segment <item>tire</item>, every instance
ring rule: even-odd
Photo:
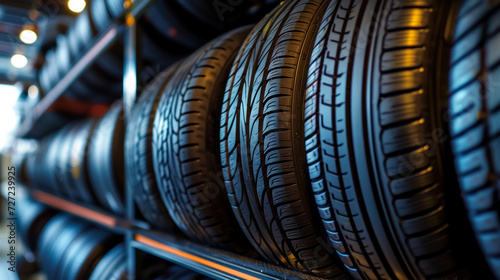
[[[252,6],[261,4],[262,1],[235,1],[219,0],[215,1],[207,0],[176,0],[177,4],[185,10],[192,16],[218,30],[225,30],[229,27],[233,27],[243,20],[248,17],[248,13]]]
[[[192,51],[158,35],[150,22],[143,20],[141,23],[141,30],[143,31],[143,35],[141,38],[141,53],[144,64],[144,69],[141,74],[141,81],[146,81],[145,84],[155,77],[159,73],[176,62],[190,54]]]
[[[127,179],[134,187],[134,199],[140,211],[148,222],[154,227],[162,229],[174,229],[175,225],[170,217],[157,185],[154,172],[152,148],[153,124],[159,101],[166,86],[174,73],[178,70],[180,63],[177,63],[158,75],[153,82],[148,85],[132,109],[127,127],[125,143],[125,159]]]
[[[56,169],[56,173],[59,180],[59,187],[65,190],[64,193],[66,193],[68,199],[75,202],[80,201],[79,194],[75,189],[72,183],[72,170],[70,165],[72,144],[76,135],[78,131],[81,127],[83,123],[71,123],[67,125],[65,134],[60,136],[61,138],[56,148],[58,155],[55,163]]]
[[[50,91],[51,87],[50,83],[49,76],[46,64],[44,64],[44,65],[40,70],[38,73],[38,83],[40,90],[41,94],[39,95],[43,96],[47,96],[45,95]]]
[[[49,166],[46,162],[47,155],[51,142],[55,135],[49,135],[41,140],[41,142],[34,159],[32,187],[39,190],[55,195],[56,191],[55,186],[50,184],[50,179],[46,179],[48,175],[54,175],[53,170],[50,170]]]
[[[33,153],[29,152],[28,153],[22,154],[21,153],[20,158],[18,158],[14,159],[13,162],[14,166],[19,170],[19,174],[17,178],[18,182],[24,186],[29,186],[30,182],[29,175],[28,171],[29,173],[28,166],[32,163],[29,163],[31,157],[32,159],[33,157]]]
[[[455,32],[455,37],[451,63],[450,80],[449,110],[451,135],[455,164],[464,202],[468,211],[468,215],[478,243],[489,266],[496,279],[500,279],[500,222],[499,218],[500,156],[500,89],[498,85],[500,78],[500,58],[498,50],[500,46],[500,4],[496,1],[475,1],[467,0],[462,3]]]
[[[74,23],[70,29],[71,34],[68,34],[68,43],[70,51],[73,61],[79,58],[82,54],[89,46],[93,38],[96,33],[96,31],[91,22],[91,21],[88,9],[84,9],[76,19]]]
[[[48,51],[47,52],[45,56],[45,66],[47,70],[48,82],[50,83],[46,86],[51,89],[58,83],[61,77],[60,76],[59,71],[57,68],[57,61],[55,57],[55,53],[53,49]]]
[[[105,0],[93,0],[90,4],[90,8],[91,20],[96,29],[98,33],[104,31],[109,25],[111,20],[111,16],[108,11]]]
[[[56,133],[50,141],[44,160],[47,169],[47,173],[42,176],[45,178],[43,181],[48,188],[53,188],[51,193],[62,198],[69,198],[69,191],[63,180],[63,174],[62,174],[58,164],[62,155],[60,152],[61,146],[63,146],[67,136],[72,128],[71,125],[66,125]]]
[[[94,268],[100,259],[116,245],[120,240],[120,238],[105,230],[97,228],[89,228],[82,233],[74,242],[69,245],[64,255],[64,257],[57,268],[57,271],[60,271],[57,278],[49,278],[56,280],[65,280],[69,279],[78,280],[88,280]]]
[[[89,280],[99,280],[110,279],[123,280],[127,279],[126,276],[126,265],[127,263],[125,247],[123,243],[120,243],[103,256],[93,270],[90,276]]]
[[[357,1],[331,1],[323,20],[313,51],[308,77],[305,111],[305,142],[312,190],[331,245],[355,279],[467,279],[467,273],[459,269],[457,253],[452,250],[451,233],[445,200],[447,188],[454,190],[453,180],[447,180],[446,148],[443,144],[446,131],[443,120],[439,118],[447,107],[443,97],[447,84],[442,82],[448,70],[450,23],[456,14],[456,1]]]
[[[46,227],[42,232],[40,242],[42,246],[38,251],[38,259],[43,270],[46,274],[48,279],[56,279],[57,273],[59,273],[57,267],[63,258],[64,253],[67,249],[67,248],[89,225],[69,216],[60,214],[50,220]]]
[[[67,260],[67,254],[69,250],[77,241],[85,236],[85,232],[92,228],[89,224],[85,223],[78,219],[72,218],[71,220],[64,224],[64,228],[57,234],[53,236],[51,250],[50,248],[45,256],[49,259],[45,262],[48,264],[44,266],[48,275],[48,279],[62,279],[61,277],[62,269],[61,265]],[[64,279],[70,279],[69,277]]]
[[[72,65],[71,62],[71,57],[67,40],[67,37],[64,35],[58,35],[57,40],[57,46],[55,50],[55,56],[57,63],[57,68],[59,77],[63,77],[70,69]]]
[[[76,201],[91,205],[97,203],[96,195],[93,191],[93,189],[90,185],[91,181],[88,172],[88,156],[90,139],[97,124],[97,120],[95,119],[85,121],[76,133],[73,140],[69,156],[69,162],[66,163],[69,168],[67,176],[70,178],[69,183],[73,188],[76,195]]]
[[[118,18],[122,13],[124,10],[124,0],[106,0],[106,6],[112,17],[114,19]]]
[[[196,24],[197,19],[188,15],[181,9],[175,5],[174,1],[156,1],[153,5],[145,14],[145,20],[149,21],[152,27],[156,36],[160,36],[192,51],[193,51],[200,47],[209,40],[220,34],[210,29],[206,29],[203,24]]]
[[[30,199],[21,199],[22,207],[18,208],[17,216],[19,223],[19,231],[18,231],[20,238],[27,249],[33,253],[37,253],[38,243],[39,237],[45,226],[52,218],[57,213],[54,210],[44,206],[43,204],[35,202]]]
[[[322,277],[342,279],[343,272],[336,263],[334,254],[329,253],[323,244],[321,223],[315,215],[306,174],[306,163],[302,133],[303,127],[303,101],[306,84],[307,64],[321,18],[327,7],[327,1],[286,1],[260,22],[248,37],[236,58],[227,85],[222,108],[220,142],[224,180],[233,211],[241,227],[256,250],[270,262]]]
[[[119,43],[113,45],[110,49],[100,56],[98,60],[95,63],[94,67],[96,67],[107,74],[107,76],[111,77],[110,81],[115,85],[119,85],[122,86],[123,72],[123,56],[124,58],[123,49],[124,49],[123,44]],[[118,93],[122,93],[122,89],[118,87]]]
[[[124,132],[123,110],[121,101],[114,104],[109,110],[104,117],[101,118],[94,131],[89,145],[88,164],[87,168],[92,187],[100,204],[109,210],[117,214],[124,214],[124,208]]]
[[[38,150],[36,150],[32,153],[27,154],[26,159],[26,186],[29,188],[35,188],[36,186],[35,182],[38,182],[37,177],[37,171],[39,168],[36,161],[37,160],[37,156]]]
[[[217,140],[219,115],[224,84],[231,64],[237,51],[249,30],[247,26],[226,34],[206,45],[188,58],[176,72],[167,85],[159,102],[153,126],[153,160],[156,179],[163,200],[175,224],[188,236],[198,241],[222,248],[243,252],[245,245],[244,238],[233,221],[223,185],[219,178],[221,172],[218,146],[213,145]]]

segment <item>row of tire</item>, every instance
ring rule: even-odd
[[[89,280],[128,279],[126,267],[127,263],[125,246],[121,237],[87,223],[75,217],[60,213],[28,199],[17,202],[23,207],[18,212],[17,216],[20,221],[20,235],[23,242],[31,252],[38,256],[38,265],[47,279],[60,280]],[[142,260],[144,267],[138,272],[137,279],[169,280],[180,279],[187,280],[196,280],[209,279],[204,276],[179,266],[166,264],[155,259],[145,254]]]
[[[500,6],[488,0],[445,1],[291,0],[284,2],[253,28],[245,27],[226,33],[160,74],[142,93],[128,120],[124,141],[125,175],[134,188],[134,198],[145,218],[157,228],[170,229],[173,223],[186,235],[203,243],[251,255],[242,234],[259,255],[273,263],[327,278],[342,277],[345,268],[356,279],[500,279],[500,227],[497,190],[500,171],[500,94],[495,81],[499,78]],[[110,128],[106,145],[100,146],[102,159],[110,162],[112,148],[121,147],[123,139],[111,138]],[[102,179],[94,187],[110,209],[109,197],[115,194]],[[92,156],[89,152],[88,174],[90,178],[107,177],[91,174]],[[116,176],[122,170],[121,163],[113,165]]]
[[[155,3],[147,12],[140,22],[141,36],[139,49],[142,50],[141,65],[145,70],[140,82],[151,80],[152,76],[181,58],[186,56],[209,40],[224,32],[231,26],[237,26],[250,22],[255,22],[254,18],[258,15],[268,11],[274,1],[245,1],[233,7],[226,3],[223,9],[217,11],[217,6],[210,1],[176,1],[169,1],[155,1]],[[89,8],[84,10],[76,19],[65,34],[58,35],[55,48],[48,51],[45,57],[45,63],[39,72],[39,83],[43,93],[48,93],[71,68],[76,61],[86,52],[95,37],[104,32],[124,11],[124,0],[94,0],[89,2]],[[122,93],[123,61],[123,48],[122,44],[116,44],[106,52],[69,87],[65,95],[74,99],[105,103],[109,103],[121,97]],[[205,15],[198,19],[200,14]]]

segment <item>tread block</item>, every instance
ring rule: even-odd
[[[493,233],[488,233],[480,234],[479,236],[479,240],[486,255],[496,255],[500,254],[500,232],[495,232]]]
[[[425,46],[425,42],[426,30],[420,30],[416,29],[412,30],[408,30],[404,30],[396,31],[387,34],[384,40],[384,49],[388,50],[400,48],[419,48]]]
[[[423,147],[426,142],[424,134],[425,128],[423,121],[419,120],[414,122],[397,127],[384,130],[382,134],[383,150],[385,154],[390,154],[401,151],[407,150],[407,149]]]
[[[419,69],[400,71],[392,73],[386,73],[382,74],[381,83],[380,81],[381,87],[380,91],[382,95],[385,96],[396,93],[404,92],[409,91],[407,92],[417,91],[421,89],[423,85],[424,81],[423,80],[424,78],[422,74]]]
[[[391,124],[396,123],[418,119],[422,117],[422,95],[417,93],[410,94],[404,94],[383,98],[380,104],[381,124],[384,126]]]
[[[499,212],[493,211],[483,213],[479,214],[472,217],[472,221],[477,231],[481,232],[492,231],[500,231],[500,221],[498,213]]]
[[[431,11],[429,9],[415,8],[408,8],[404,9],[392,10],[387,21],[386,27],[388,31],[403,29],[408,29],[425,28],[429,25],[430,15]]]
[[[454,92],[465,85],[470,82],[478,76],[481,70],[481,55],[479,51],[475,51],[469,55],[456,64],[451,70],[450,75],[450,88],[451,92]]]
[[[429,167],[429,168],[416,173],[409,176],[404,176],[403,178],[395,179],[390,182],[390,187],[392,194],[396,196],[401,195],[419,190],[427,187],[433,184],[435,180],[436,175],[433,167]]]
[[[445,226],[434,231],[430,233],[418,237],[410,238],[408,242],[411,249],[415,256],[424,256],[428,254],[442,250],[449,246],[449,240],[447,232],[447,227]]]
[[[478,211],[483,211],[492,208],[495,202],[495,197],[496,192],[493,186],[488,188],[484,189],[473,194],[468,195],[465,199],[466,201],[467,208],[471,211],[475,212]]]
[[[398,215],[403,218],[427,211],[439,206],[442,202],[443,194],[439,185],[435,185],[431,187],[423,190],[412,196],[408,198],[396,199],[395,204],[396,210]]]
[[[425,50],[422,48],[413,48],[409,49],[403,49],[385,52],[382,56],[381,67],[381,71],[391,71],[420,68],[423,67],[423,63]]]

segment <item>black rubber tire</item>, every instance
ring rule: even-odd
[[[50,238],[55,235],[59,232],[59,228],[64,226],[70,219],[70,216],[63,214],[59,213],[49,220],[45,226],[40,234],[38,239],[38,243],[37,252],[42,253],[40,252],[45,252],[45,248],[49,245],[50,241]]]
[[[17,179],[18,183],[25,186],[29,186],[30,183],[28,171],[28,164],[29,160],[28,159],[33,156],[31,155],[34,153],[28,152],[30,153],[20,154],[19,157],[15,157],[12,162],[16,169],[14,172],[18,172],[17,176],[16,180]]]
[[[156,114],[159,101],[166,86],[171,78],[179,68],[181,61],[158,75],[153,82],[150,83],[142,93],[132,110],[127,127],[125,142],[125,160],[127,179],[134,187],[134,199],[140,211],[148,222],[154,227],[162,229],[171,229],[176,228],[161,197],[154,173],[152,148],[153,124]]]
[[[35,150],[35,151],[26,155],[26,172],[27,182],[26,180],[25,185],[29,188],[35,188],[35,182],[37,182],[37,171],[39,168],[36,161],[37,157],[38,150]]]
[[[67,37],[64,35],[58,35],[57,40],[57,45],[55,51],[55,56],[57,63],[58,76],[63,77],[70,69],[72,64],[71,63],[71,57],[67,40]]]
[[[94,34],[91,26],[89,14],[86,8],[76,19],[73,25],[68,32],[72,32],[68,36],[68,43],[73,60],[73,61],[81,56],[81,55],[88,47],[92,40]]]
[[[500,3],[496,1],[477,1],[467,0],[462,3],[456,28],[450,75],[450,90],[449,103],[450,127],[456,168],[463,197],[470,221],[478,242],[495,278],[500,280],[500,200],[499,195],[500,177],[500,88],[498,83],[500,76]]]
[[[111,15],[112,18],[115,19],[119,17],[122,13],[124,10],[124,0],[106,0],[106,6]]]
[[[220,178],[221,173],[219,151],[217,145],[219,115],[224,86],[231,64],[249,29],[244,27],[226,34],[206,45],[185,60],[165,88],[158,105],[153,127],[153,160],[156,179],[161,195],[173,221],[189,237],[211,245],[240,252],[244,251],[244,237],[233,221],[225,190]]]
[[[200,47],[209,40],[218,34],[212,30],[205,30],[203,24],[197,24],[194,26],[197,20],[193,17],[188,17],[190,15],[182,14],[183,10],[178,8],[175,1],[156,1],[145,15],[145,20],[149,21],[154,29],[157,36],[161,36],[179,45],[192,51]]]
[[[111,49],[102,54],[92,67],[92,69],[97,68],[114,78],[113,83],[118,83],[121,87],[122,83],[121,83],[123,76],[123,45],[119,43],[111,46]],[[92,0],[90,7],[92,24],[96,27],[98,34],[104,32],[110,25],[114,18],[108,8],[107,0]],[[105,93],[106,86],[102,89]]]
[[[99,280],[112,279],[117,280],[126,279],[126,262],[127,264],[125,246],[123,243],[120,243],[103,256],[93,270],[88,280]]]
[[[58,264],[67,248],[78,235],[86,229],[89,225],[78,220],[70,216],[64,214],[60,214],[51,219],[42,232],[39,242],[41,246],[38,251],[38,258],[41,268],[47,276],[47,279],[54,279],[56,273],[59,273],[56,269]]]
[[[122,102],[121,101],[114,104],[109,110],[104,117],[102,117],[94,130],[89,146],[87,167],[91,185],[98,200],[101,205],[117,214],[124,214],[124,137],[125,131],[124,126]]]
[[[78,22],[80,19],[78,18],[82,15],[79,15],[68,29],[66,33],[68,45],[68,48],[70,52],[71,58],[72,63],[75,59],[79,55],[80,51],[79,41],[77,32],[78,32],[77,28]]]
[[[22,207],[18,207],[17,215],[18,221],[18,232],[19,236],[23,243],[31,252],[36,254],[38,246],[39,237],[45,226],[52,218],[56,213],[56,211],[30,199],[23,199],[17,203]]]
[[[38,263],[41,270],[44,271],[48,268],[48,262],[50,262],[50,258],[44,258],[49,250],[53,244],[52,238],[60,233],[63,229],[66,224],[70,221],[71,217],[65,214],[57,214],[47,222],[45,226],[40,234],[38,239],[37,250],[36,249]]]
[[[457,12],[457,1],[390,1],[347,0],[331,2],[318,34],[310,65],[306,97],[304,130],[309,173],[316,202],[332,247],[355,279],[468,279],[467,272],[460,270],[451,239],[450,222],[447,215],[446,192],[455,189],[454,180],[445,180],[451,162],[446,162],[446,149],[443,144],[446,127],[440,116],[446,110],[445,95],[447,88],[446,80],[452,24]]]
[[[68,88],[66,95],[76,99],[95,102],[95,103],[110,104],[122,95],[121,71],[122,61],[120,55],[119,46],[110,49],[117,52],[114,54],[110,51],[105,53]],[[70,52],[72,64],[76,62],[88,48],[94,37],[97,34],[86,8],[77,18],[69,30],[67,35],[68,39],[68,47]],[[40,76],[40,82],[42,82],[45,76]]]
[[[47,52],[45,58],[45,66],[47,70],[47,75],[49,84],[48,85],[48,86],[51,90],[59,81],[61,77],[60,76],[59,70],[57,68],[57,61],[55,57],[55,51],[52,49]]]
[[[95,26],[96,29],[98,33],[103,31],[109,26],[111,19],[111,15],[109,14],[105,1],[107,0],[92,0],[90,3],[90,9],[89,9],[93,26]]]
[[[69,193],[68,189],[66,185],[64,185],[63,176],[59,167],[60,158],[61,156],[60,149],[66,139],[66,135],[68,135],[71,130],[72,126],[71,125],[67,125],[55,133],[48,146],[47,152],[44,157],[44,161],[46,165],[47,173],[43,174],[44,179],[43,182],[48,187],[54,189],[51,193],[56,195],[62,198],[69,198]]]
[[[46,64],[40,69],[40,70],[37,75],[38,75],[38,79],[37,77],[40,93],[41,96],[44,96],[50,91],[51,87],[48,72]]]
[[[80,235],[73,243],[69,245],[64,255],[64,258],[56,270],[60,271],[57,278],[50,278],[56,280],[88,280],[92,272],[102,257],[121,241],[118,237],[109,232],[109,231],[97,228],[89,228]]]
[[[95,63],[95,67],[97,67],[113,79],[109,80],[116,86],[117,85],[122,86],[123,72],[123,63],[124,53],[123,54],[124,45],[119,42],[115,44],[108,50],[103,54],[100,57]],[[118,88],[118,92],[121,93],[121,88]]]
[[[56,167],[56,173],[60,183],[60,188],[64,189],[68,199],[72,201],[79,201],[79,193],[75,190],[71,180],[72,175],[71,164],[70,166],[72,144],[76,135],[78,131],[83,124],[78,122],[77,123],[69,123],[64,135],[61,135],[61,139],[57,145],[56,149],[58,154],[55,165]]]
[[[46,179],[46,175],[54,174],[49,168],[45,161],[49,146],[51,142],[54,137],[53,135],[49,135],[41,140],[40,144],[36,152],[34,161],[32,186],[33,188],[47,192],[53,194],[57,193],[54,187],[55,186],[48,183],[50,181]]]
[[[86,120],[75,134],[69,155],[69,162],[66,163],[69,168],[68,171],[69,183],[73,188],[76,196],[75,201],[78,202],[82,202],[86,204],[95,204],[97,200],[92,188],[90,185],[90,178],[88,172],[88,153],[90,140],[98,121],[95,119],[89,119],[91,120]]]
[[[225,30],[229,27],[237,26],[243,20],[248,17],[248,12],[252,6],[259,6],[264,1],[256,0],[247,1],[249,0],[234,1],[220,0],[213,1],[211,0],[176,0],[179,6],[180,6],[194,17],[214,28],[218,30]]]
[[[58,233],[53,236],[51,242],[53,246],[49,246],[49,250],[46,251],[44,255],[47,259],[44,267],[47,274],[47,279],[60,279],[61,272],[61,264],[67,260],[67,253],[70,247],[85,235],[86,231],[93,227],[77,218],[71,217],[71,218]]]
[[[231,205],[241,227],[256,250],[270,262],[322,277],[342,279],[344,273],[336,263],[334,254],[328,252],[322,242],[323,230],[312,205],[312,199],[307,180],[307,171],[302,132],[303,128],[303,101],[306,84],[308,62],[320,21],[328,5],[327,1],[302,1],[285,2],[260,22],[248,37],[237,57],[228,80],[222,108],[220,139],[223,173]]]
[[[141,38],[141,54],[144,66],[143,72],[140,81],[146,81],[144,84],[151,80],[159,73],[184,57],[188,56],[191,52],[191,50],[181,46],[163,37],[158,35],[150,22],[146,20],[141,20],[140,22],[142,31],[143,31]]]

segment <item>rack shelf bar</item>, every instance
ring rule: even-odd
[[[128,231],[134,226],[148,227],[144,225],[135,225],[127,220],[112,214],[109,214],[95,208],[74,203],[39,190],[34,190],[29,192],[33,199],[37,201],[57,209],[79,217],[109,229],[117,233],[123,234]]]
[[[171,262],[182,266],[215,279],[285,279],[292,280],[296,279],[321,280],[319,278],[251,259],[247,257],[197,244],[190,241],[165,234],[152,231],[145,231],[139,229],[135,231],[133,246],[137,249],[151,254]]]

